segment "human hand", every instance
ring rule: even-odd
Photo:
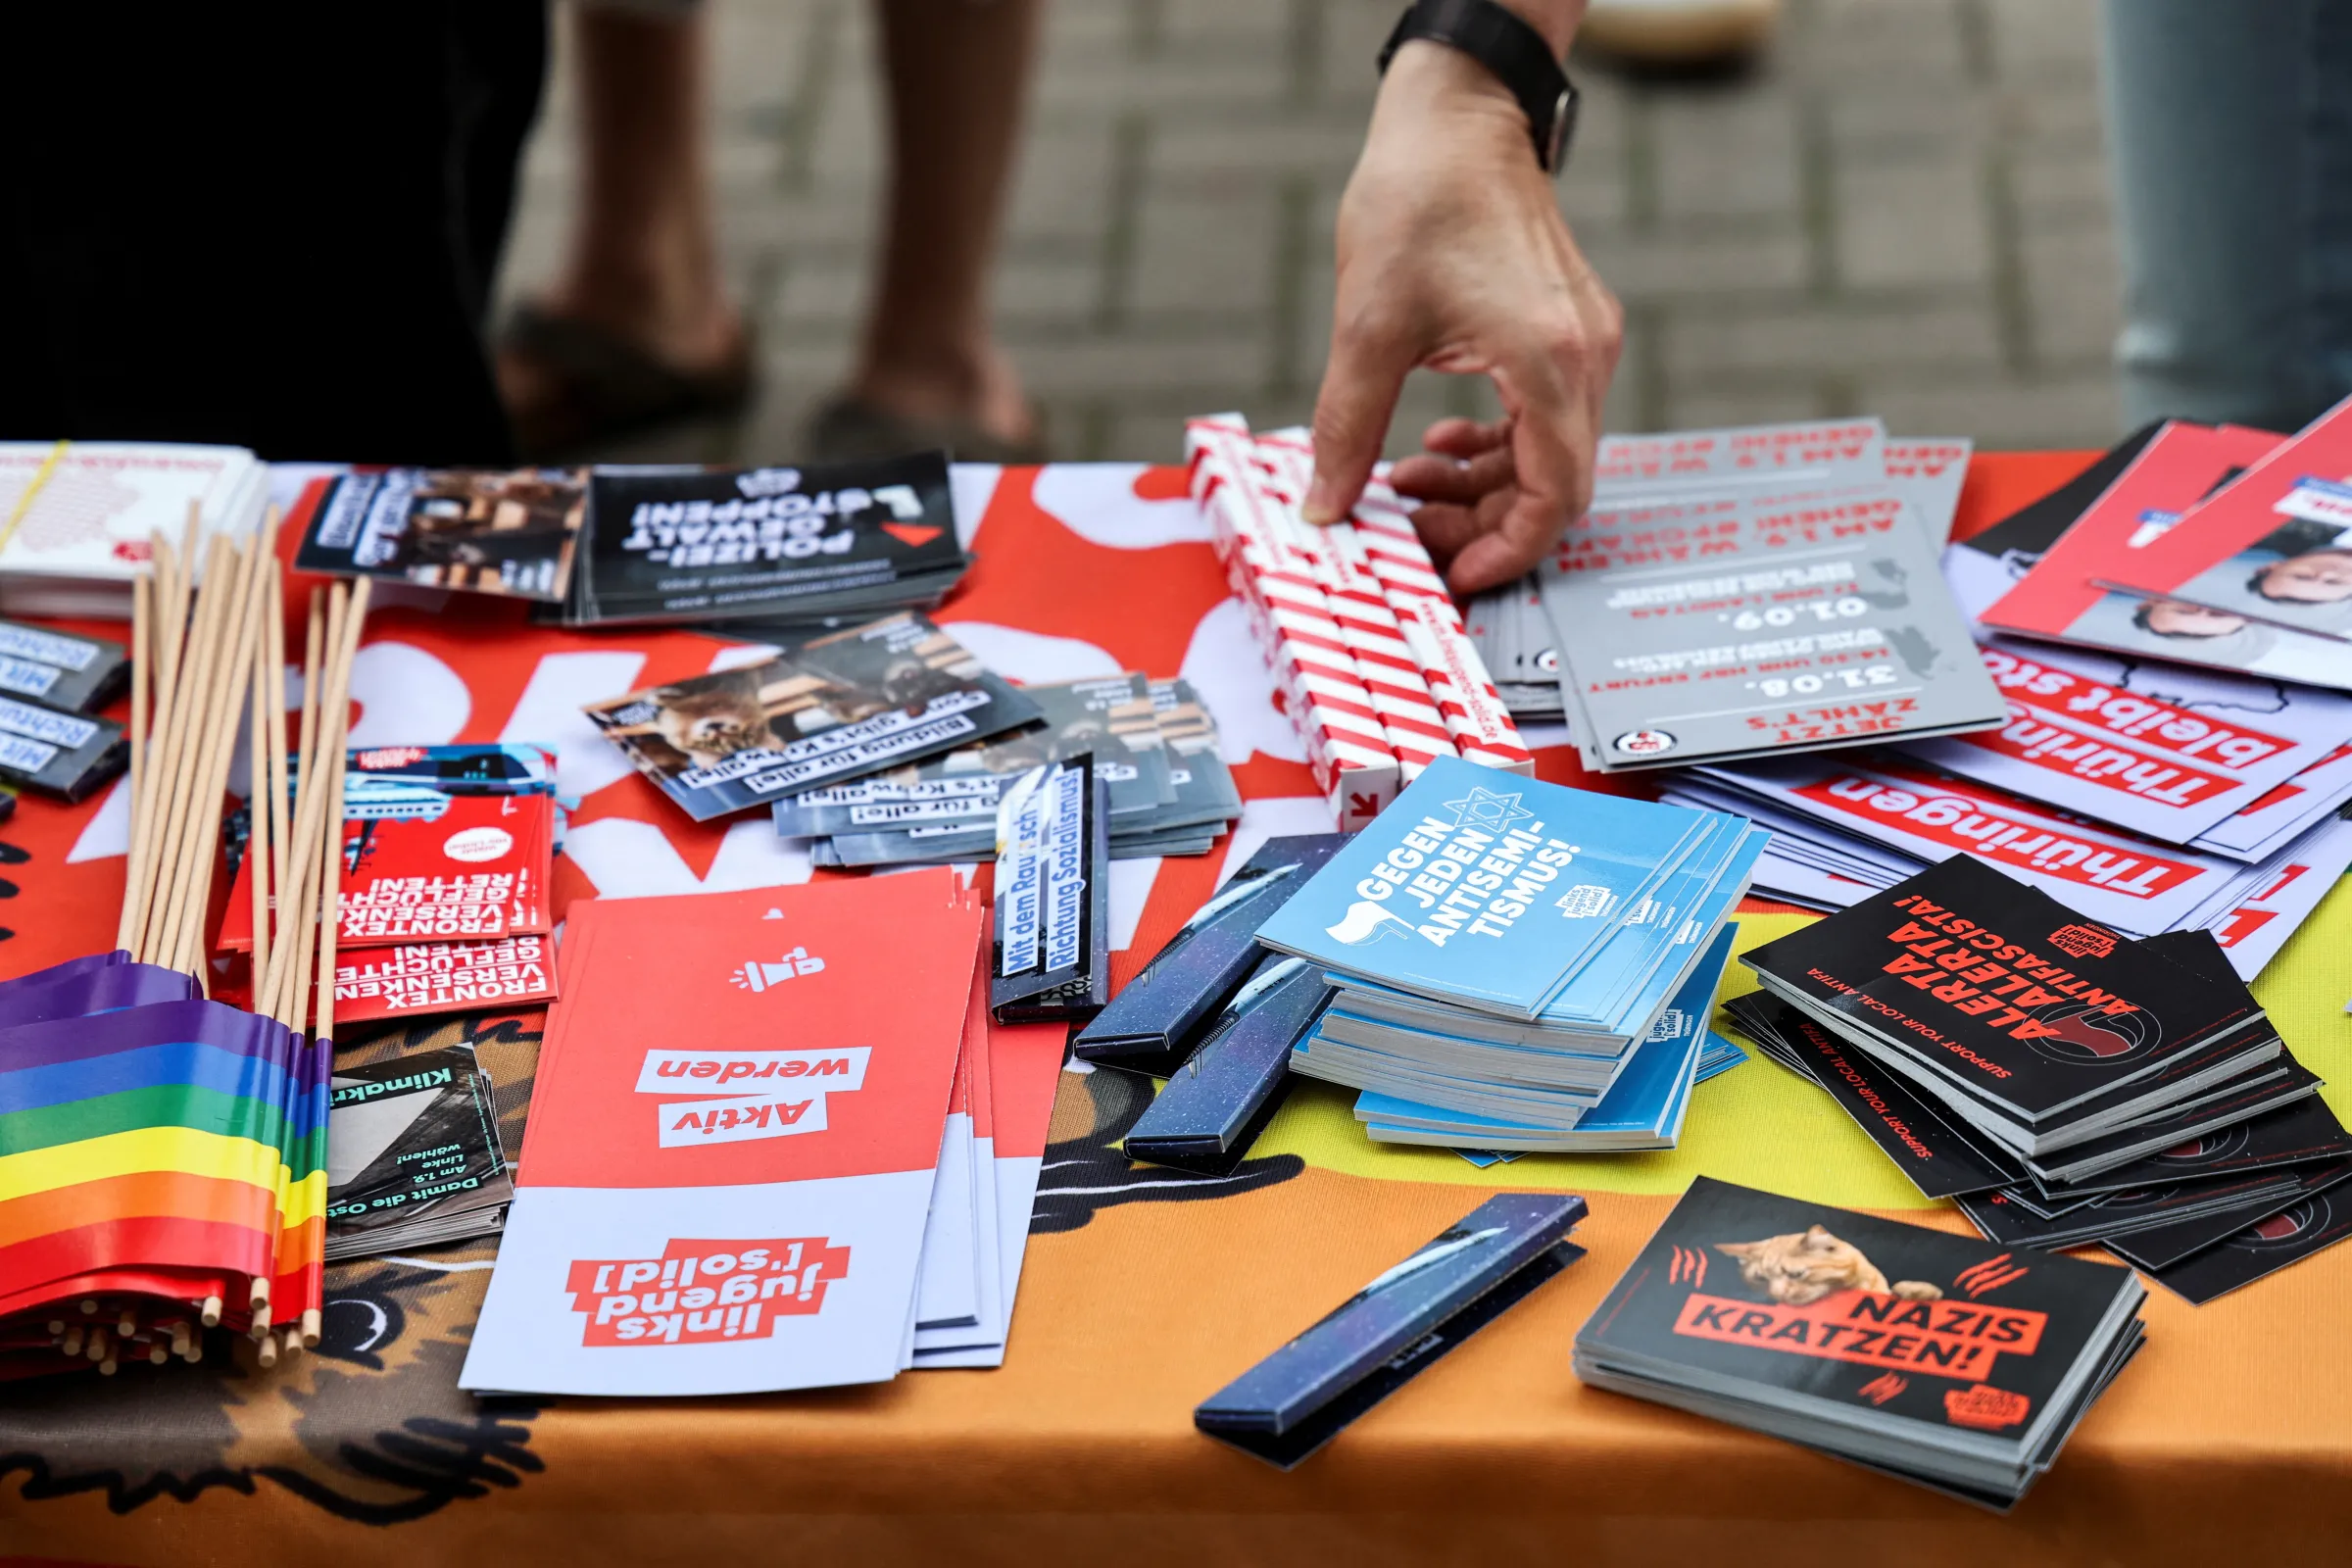
[[[1530,569],[1589,505],[1603,398],[1619,358],[1623,312],[1576,247],[1531,147],[1525,116],[1507,90],[1473,60],[1442,45],[1417,40],[1398,50],[1384,83],[1364,149],[1340,206],[1334,337],[1314,419],[1316,473],[1303,510],[1309,521],[1330,522],[1348,514],[1377,461],[1403,378],[1415,367],[1490,376],[1506,413],[1496,425],[1442,420],[1426,436],[1432,455],[1405,460],[1394,471],[1399,492],[1424,500],[1414,521],[1456,591],[1464,594],[1510,580]]]

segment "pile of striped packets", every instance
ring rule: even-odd
[[[1362,828],[1434,760],[1451,757],[1513,773],[1533,774],[1532,759],[1463,626],[1460,614],[1394,491],[1377,478],[1348,520],[1322,528],[1306,523],[1299,510],[1312,469],[1312,445],[1303,429],[1254,435],[1238,414],[1189,419],[1186,444],[1192,494],[1210,518],[1214,542],[1305,742],[1311,768],[1344,832]]]

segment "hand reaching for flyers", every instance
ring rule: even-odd
[[[1426,432],[1427,454],[1399,462],[1393,473],[1398,491],[1423,501],[1415,524],[1459,594],[1506,582],[1530,569],[1588,506],[1603,399],[1618,361],[1623,323],[1619,304],[1578,251],[1531,147],[1526,118],[1507,90],[1471,58],[1437,43],[1413,41],[1398,51],[1383,85],[1364,149],[1340,205],[1334,338],[1314,420],[1316,474],[1304,511],[1311,522],[1346,516],[1376,464],[1403,378],[1415,367],[1490,376],[1506,413],[1496,424],[1443,419]]]

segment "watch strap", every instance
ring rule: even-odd
[[[1540,30],[1495,0],[1414,0],[1398,21],[1378,57],[1379,68],[1384,74],[1396,50],[1409,40],[1426,39],[1445,44],[1476,59],[1511,92],[1527,116],[1539,162],[1546,172],[1556,172],[1565,153],[1575,122],[1579,95]]]

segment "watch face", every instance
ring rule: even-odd
[[[1556,100],[1551,118],[1549,141],[1544,167],[1547,172],[1557,173],[1563,166],[1575,126],[1579,102],[1575,88],[1571,85],[1563,87]]]

